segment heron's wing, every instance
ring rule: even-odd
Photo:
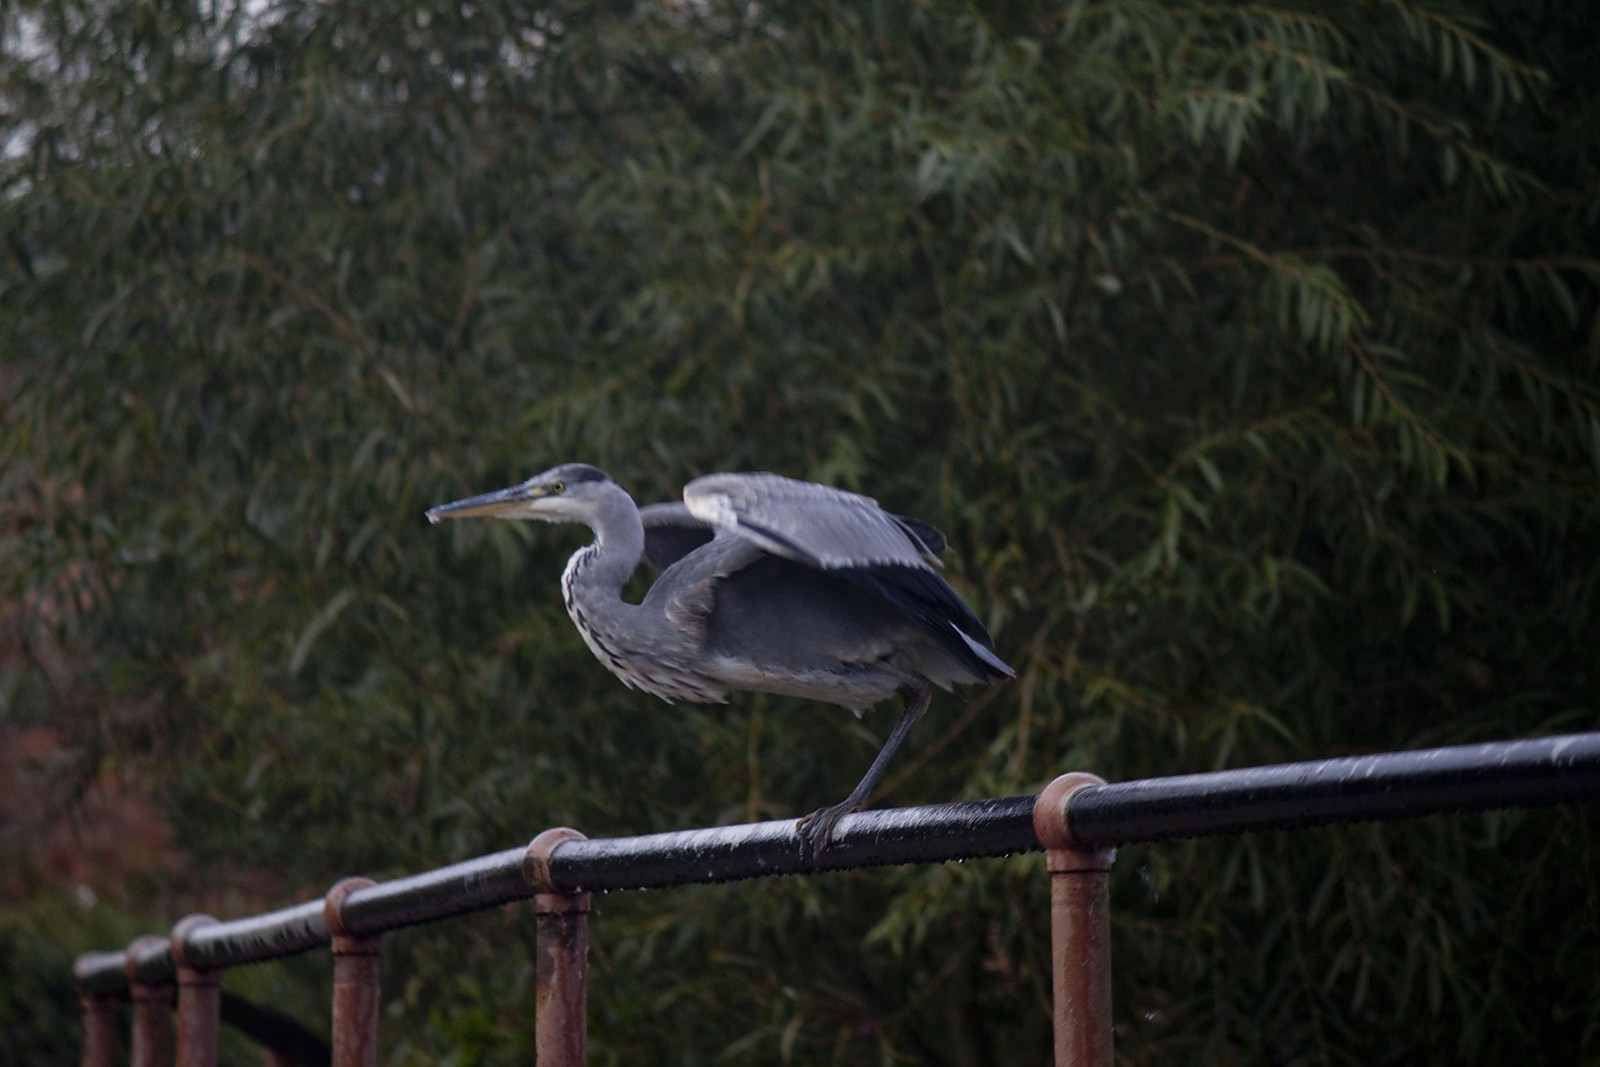
[[[661,611],[676,631],[700,643],[706,652],[754,665],[776,677],[824,674],[842,664],[867,664],[903,657],[940,683],[984,681],[1013,676],[1010,668],[996,655],[989,632],[938,574],[924,564],[863,564],[826,569],[768,551],[753,539],[726,533],[667,568],[645,596],[644,607]],[[913,631],[929,636],[945,653],[928,661]]]
[[[763,473],[708,475],[690,482],[684,489],[685,507],[691,515],[718,529],[732,532],[772,554],[827,571],[872,566],[901,566],[919,569],[938,564],[937,550],[944,546],[944,537],[926,523],[900,518],[881,509],[873,499],[834,488]]]
[[[943,532],[931,524],[919,519],[898,515],[893,517],[913,536],[922,543],[927,552],[933,557],[942,556],[948,547],[948,542]]]
[[[753,605],[761,602],[762,591],[779,576],[796,582],[795,605],[803,604],[805,595],[819,595],[815,583],[805,583],[800,570],[823,571],[921,627],[962,664],[974,679],[1009,677],[1013,671],[994,653],[992,639],[979,620],[932,568],[945,538],[929,525],[886,513],[872,499],[842,490],[763,473],[707,475],[688,484],[683,493],[688,513],[727,533],[662,576],[662,581],[710,568],[713,555],[719,560],[714,578],[707,572],[703,584],[686,582],[709,599],[685,595],[675,602],[689,615],[723,611],[734,591],[750,585]],[[859,606],[842,611],[840,594],[830,594],[822,610],[836,628],[840,618],[862,611]],[[759,563],[763,554],[785,564],[796,571],[774,570]]]
[[[664,570],[690,553],[710,542],[716,533],[715,528],[693,516],[682,502],[665,502],[643,506],[639,511],[645,534],[644,556],[657,570]]]

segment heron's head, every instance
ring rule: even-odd
[[[580,463],[570,463],[555,467],[515,486],[437,506],[425,512],[429,522],[436,523],[446,519],[485,517],[509,519],[528,519],[559,523],[568,522],[591,523],[606,500],[623,491],[611,477],[593,466]]]

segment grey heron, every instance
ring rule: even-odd
[[[586,524],[596,539],[573,554],[560,580],[564,604],[590,650],[622,682],[668,701],[722,703],[733,690],[776,693],[840,705],[857,713],[895,694],[903,698],[903,712],[864,776],[844,800],[811,813],[796,824],[803,848],[812,857],[827,848],[839,819],[863,804],[930,701],[933,688],[1013,678],[983,624],[934,569],[946,540],[927,523],[888,513],[864,495],[767,473],[711,474],[686,484],[682,501],[640,507],[607,473],[585,463],[562,464],[515,486],[434,507],[426,513],[429,522],[479,516]],[[643,558],[663,570],[639,603],[628,603],[620,592]]]

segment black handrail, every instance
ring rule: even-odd
[[[1085,787],[1072,796],[1068,811],[1073,835],[1084,846],[1108,846],[1172,838],[1403,818],[1434,813],[1600,800],[1600,732],[1522,741],[1498,742],[1212,772]],[[858,813],[841,821],[833,846],[814,864],[802,856],[792,819],[622,838],[567,840],[549,859],[549,879],[562,894],[637,889],[1040,851],[1033,827],[1033,795]],[[365,936],[527,899],[539,891],[525,871],[528,850],[517,848],[351,891],[340,912],[351,934]],[[218,969],[291,955],[329,944],[323,901],[319,899],[261,915],[194,927],[184,942],[191,966]],[[80,957],[74,970],[84,991],[100,996],[128,989],[125,953],[90,953]],[[136,973],[148,985],[170,980],[174,972],[169,943],[152,941],[133,953]]]
[[[1086,845],[1113,845],[1186,837],[1302,827],[1339,822],[1383,821],[1446,812],[1532,806],[1600,799],[1600,732],[1529,740],[1484,743],[1149,779],[1089,789],[1074,797],[1069,816],[1075,836]]]

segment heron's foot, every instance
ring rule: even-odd
[[[796,826],[800,840],[802,857],[808,861],[814,861],[830,846],[836,826],[844,816],[856,810],[860,806],[850,799],[838,804],[822,808],[798,820]]]

